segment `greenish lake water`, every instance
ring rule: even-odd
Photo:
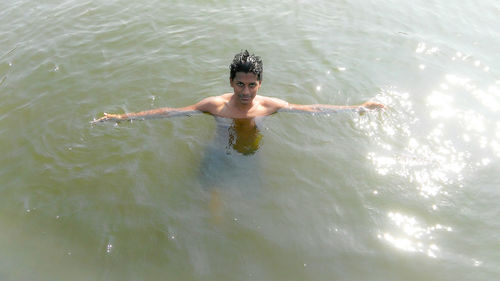
[[[0,3],[0,281],[37,280],[441,280],[496,280],[500,275],[500,174],[500,2],[491,0],[437,1],[334,1],[322,0],[300,1],[133,1],[129,0],[59,1],[13,0]],[[320,115],[280,113],[265,118],[259,126],[260,146],[254,154],[240,155],[233,150],[224,156],[234,164],[217,166],[208,160],[214,148],[217,128],[214,118],[206,114],[130,123],[90,125],[90,121],[106,112],[119,113],[192,104],[205,97],[230,92],[228,66],[234,54],[245,48],[263,58],[264,78],[260,94],[281,98],[293,103],[358,104],[368,100],[386,103],[387,110],[360,115],[351,111]],[[221,218],[215,219],[210,211],[210,189],[206,173],[220,185]]]

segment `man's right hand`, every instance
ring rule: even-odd
[[[97,123],[102,122],[110,121],[119,122],[123,120],[123,116],[119,114],[112,114],[104,113],[104,116],[98,119],[91,122],[93,124]]]

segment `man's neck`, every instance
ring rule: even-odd
[[[248,113],[254,105],[255,103],[255,99],[250,101],[248,104],[242,104],[242,103],[238,101],[238,99],[236,95],[233,95],[232,99],[230,101],[230,106],[232,110],[234,110],[239,113]]]

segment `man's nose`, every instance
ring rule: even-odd
[[[250,92],[250,88],[248,86],[244,86],[243,91],[244,94],[249,94]]]

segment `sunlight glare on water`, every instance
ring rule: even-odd
[[[451,232],[453,228],[438,224],[431,226],[427,226],[425,227],[418,223],[414,217],[409,217],[399,213],[394,213],[390,212],[388,216],[396,228],[395,233],[390,233],[388,232],[378,235],[378,238],[386,241],[395,247],[404,251],[415,252],[421,253],[433,258],[437,258],[439,251],[438,245],[434,244],[433,237],[435,231],[446,231]]]

